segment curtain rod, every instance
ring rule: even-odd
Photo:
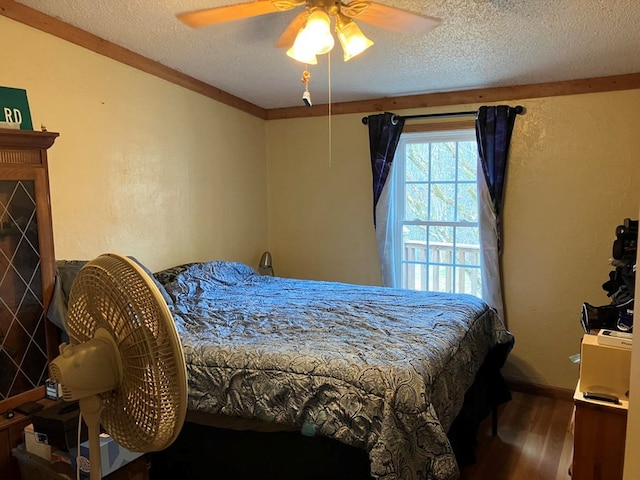
[[[404,116],[395,115],[396,118],[401,118],[407,120],[420,119],[427,118],[448,117],[477,116],[477,111],[466,111],[464,112],[455,112],[443,113],[427,114],[423,114]],[[513,108],[516,114],[523,114],[525,110],[523,106],[517,106]],[[362,117],[362,123],[366,125],[368,124],[368,117]]]

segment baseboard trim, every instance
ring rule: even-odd
[[[571,401],[573,400],[574,390],[563,388],[516,381],[507,381],[509,388],[513,391],[547,397],[557,399]]]

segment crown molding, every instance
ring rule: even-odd
[[[394,97],[388,97],[376,99],[332,104],[331,109],[332,115],[373,112],[395,111],[409,109],[496,102],[500,101],[583,94],[634,89],[640,89],[640,73],[554,82],[467,90]],[[311,107],[296,107],[273,109],[267,110],[267,120],[322,116],[327,116],[328,105],[315,105]]]

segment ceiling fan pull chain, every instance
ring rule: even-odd
[[[303,72],[301,81],[307,88],[308,90],[308,85],[311,74],[310,73],[307,69],[307,65],[305,65],[305,69]]]
[[[301,81],[305,86],[305,90],[302,97],[304,104],[308,107],[312,106],[311,98],[309,88],[310,73],[306,68],[303,72]]]
[[[328,154],[329,158],[329,168],[333,167],[332,166],[332,100],[331,77],[331,52],[328,53],[328,68],[327,72],[328,80],[328,139],[328,146],[329,150]]]

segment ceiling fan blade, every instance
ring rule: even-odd
[[[361,2],[357,1],[343,7],[343,12],[355,20],[365,22],[383,28],[401,33],[414,34],[426,33],[430,31],[441,23],[440,19],[433,17],[422,15],[395,7],[385,5],[373,2],[369,2],[367,7],[361,9],[357,8]],[[356,15],[350,15],[349,7],[353,5]]]
[[[295,18],[287,27],[276,43],[276,46],[280,48],[289,48],[292,46],[299,31],[304,25],[306,21],[309,13],[305,11],[295,17]]]
[[[221,23],[282,11],[282,8],[276,7],[276,3],[269,0],[255,0],[255,1],[226,6],[176,14],[177,18],[189,26],[196,28]]]

